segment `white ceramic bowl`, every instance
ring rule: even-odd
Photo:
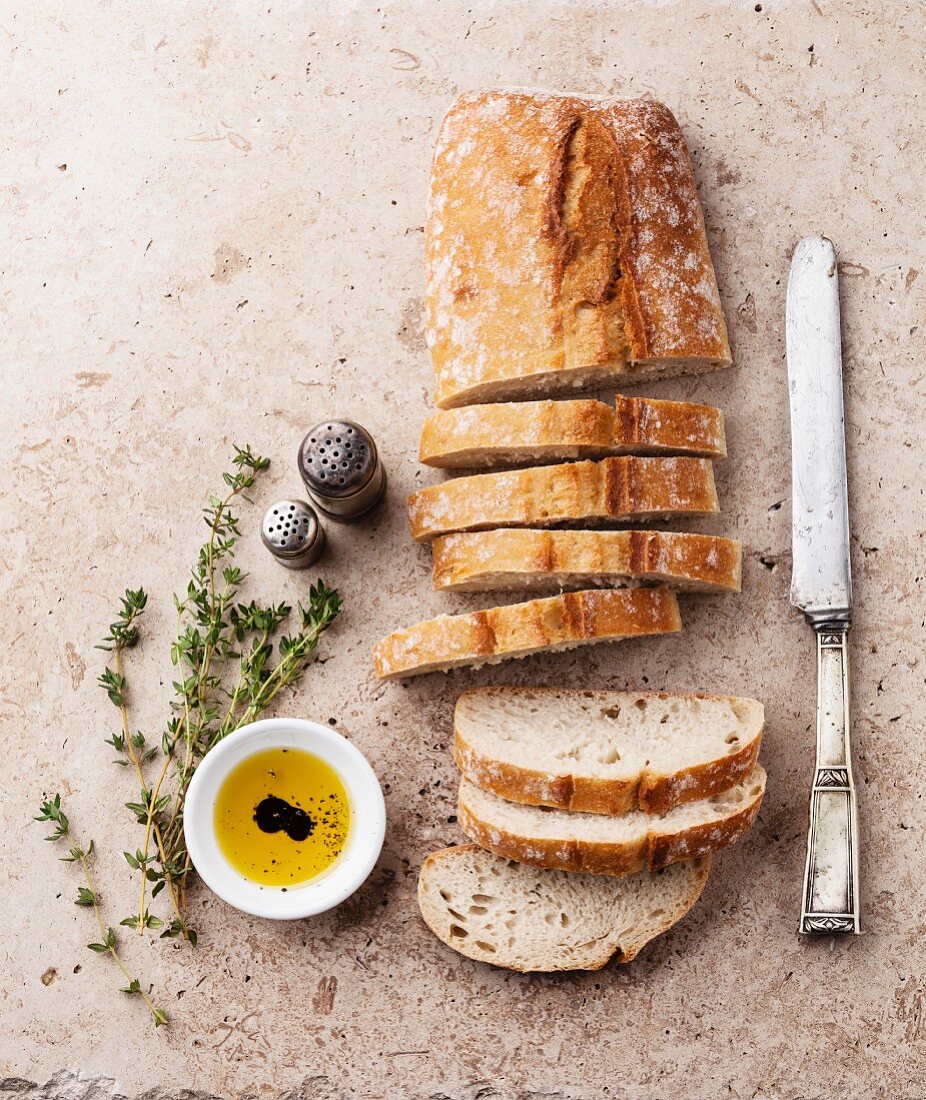
[[[188,789],[184,813],[184,826],[187,848],[199,877],[223,900],[248,914],[274,919],[297,919],[315,915],[333,908],[357,890],[367,878],[381,852],[385,831],[385,806],[380,784],[368,761],[354,745],[328,727],[303,719],[274,718],[261,720],[238,729],[214,747],[199,764]],[[281,747],[305,750],[323,760],[337,772],[348,793],[351,817],[347,840],[340,856],[324,874],[301,885],[283,889],[257,885],[234,869],[221,852],[214,830],[214,809],[218,793],[226,777],[240,762],[258,751]]]

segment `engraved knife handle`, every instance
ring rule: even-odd
[[[814,623],[817,639],[817,666],[818,676],[816,764],[811,799],[802,913],[799,931],[803,934],[859,933],[858,872],[858,825],[856,797],[852,773],[849,722],[849,687],[847,641],[849,624],[845,622]]]

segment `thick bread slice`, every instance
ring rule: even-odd
[[[683,402],[617,397],[614,408],[598,400],[542,401],[478,405],[439,412],[425,419],[418,454],[422,463],[441,468],[500,466],[598,458],[623,454],[663,454],[715,458],[726,456],[723,412],[711,406]]]
[[[618,816],[571,812],[510,802],[473,785],[465,778],[461,780],[458,807],[459,824],[469,839],[503,857],[545,868],[622,876],[644,869],[655,870],[677,861],[695,858],[727,847],[744,837],[757,815],[765,789],[767,775],[759,764],[739,786],[697,802],[687,803],[659,817],[638,811]]]
[[[437,851],[425,859],[418,879],[418,902],[423,919],[434,934],[448,946],[468,958],[517,971],[598,970],[614,958],[621,963],[630,962],[646,944],[678,922],[700,898],[710,870],[710,857],[679,863],[658,872],[644,872],[621,879],[538,870],[497,856],[469,843]]]
[[[547,530],[504,528],[488,531],[464,532],[438,537],[432,543],[434,588],[462,591],[565,589],[595,586],[617,587],[641,584],[663,584],[681,591],[739,591],[741,587],[741,544],[733,539],[689,533],[632,530],[606,531],[578,530]]]
[[[436,374],[436,403],[440,407],[559,394],[585,386],[620,385],[669,375],[709,370],[730,364],[730,349],[690,159],[676,120],[664,105],[650,101],[605,99],[480,90],[460,97],[444,120],[435,147],[426,225],[427,307],[426,332]]]
[[[411,534],[417,542],[449,532],[515,526],[548,526],[567,523],[619,522],[637,518],[710,514],[719,510],[711,460],[691,458],[617,457],[594,462],[586,461],[459,477],[412,493],[408,500]]]
[[[478,689],[463,693],[456,702],[454,725],[454,758],[462,773],[472,784],[510,801],[597,814],[617,815],[639,810],[652,814],[664,814],[678,806],[729,790],[751,773],[758,758],[764,723],[764,708],[756,700],[739,697],[502,687]]]
[[[539,652],[569,649],[580,645],[619,640],[626,637],[677,632],[682,628],[676,598],[668,589],[597,590],[567,594],[455,616],[442,616],[390,634],[374,646],[375,672],[380,679],[399,678],[466,665],[478,667]]]

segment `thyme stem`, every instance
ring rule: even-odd
[[[88,944],[88,948],[96,954],[108,954],[123,975],[128,984],[122,988],[122,992],[140,997],[150,1013],[156,1027],[168,1024],[168,1016],[165,1010],[155,1004],[149,995],[142,989],[140,981],[130,972],[119,951],[115,930],[104,922],[99,896],[89,862],[95,847],[92,839],[87,846],[75,845],[70,848],[69,855],[63,858],[64,862],[79,863],[86,885],[79,888],[75,902],[79,906],[92,908],[100,938],[98,942]],[[53,798],[42,802],[36,821],[53,823],[53,831],[45,839],[54,842],[71,837],[70,823],[61,806],[60,794],[56,794]]]
[[[153,1018],[156,1027],[168,1023],[168,1017],[165,1011],[157,1006],[141,987],[139,982],[127,968],[118,950],[112,931],[104,923],[94,882],[89,865],[87,854],[81,854],[78,859],[84,874],[88,889],[94,898],[92,906],[100,936],[100,942],[105,945],[108,953],[129,984],[129,988],[142,999]]]

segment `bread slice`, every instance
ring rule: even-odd
[[[651,692],[575,691],[552,688],[499,687],[466,691],[457,699],[454,722],[454,758],[463,775],[473,784],[509,801],[598,814],[619,815],[638,810],[661,815],[679,806],[726,791],[742,782],[752,772],[758,757],[764,722],[764,707],[754,699],[727,696],[683,695]]]
[[[455,616],[442,616],[390,634],[374,646],[374,668],[379,679],[399,678],[466,665],[478,667],[543,651],[554,651],[634,636],[677,632],[682,628],[675,594],[665,589],[596,590],[567,594]]]
[[[439,412],[425,419],[418,453],[421,463],[442,468],[501,466],[597,458],[625,454],[661,454],[716,458],[726,456],[723,413],[715,407],[693,403],[632,398],[617,396],[614,407],[597,400],[540,401],[478,405]]]
[[[543,868],[623,876],[644,869],[656,870],[678,861],[699,857],[731,845],[743,837],[757,816],[765,789],[766,774],[759,764],[742,783],[727,791],[677,807],[661,817],[637,811],[618,816],[574,812],[517,804],[480,789],[464,778],[460,785],[458,809],[460,827],[471,840],[503,857]]]
[[[468,958],[517,971],[599,970],[615,957],[619,963],[631,962],[645,945],[679,921],[699,899],[710,871],[710,857],[679,863],[658,872],[643,872],[622,879],[539,870],[497,856],[469,843],[436,851],[423,862],[418,881],[418,902],[423,919],[434,934],[448,946]]]
[[[616,457],[595,462],[586,461],[459,477],[412,493],[409,498],[409,516],[413,539],[420,541],[450,532],[514,526],[549,526],[566,523],[581,524],[624,521],[636,518],[709,514],[719,511],[711,461],[702,458]]]
[[[681,131],[670,111],[658,102],[479,90],[459,98],[443,122],[434,153],[426,225],[427,308],[426,333],[434,364],[438,407],[561,394],[583,387],[626,384],[676,374],[711,370],[731,363],[727,334],[691,164]]]
[[[741,544],[734,539],[687,533],[634,530],[603,531],[500,528],[495,530],[455,533],[433,539],[432,546],[434,588],[461,591],[569,589],[599,586],[616,587],[643,584],[663,584],[682,591],[739,591],[741,587]]]

